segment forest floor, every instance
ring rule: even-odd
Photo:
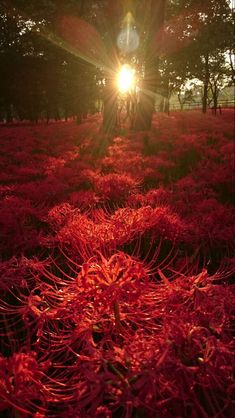
[[[61,417],[65,418],[114,417],[151,418],[160,417],[232,417],[232,373],[233,369],[231,319],[234,296],[232,281],[235,269],[234,244],[235,231],[234,208],[234,111],[229,108],[216,117],[194,111],[155,114],[151,132],[133,132],[122,129],[120,135],[111,139],[100,133],[101,115],[90,116],[81,126],[73,122],[32,125],[0,126],[0,333],[4,338],[0,360],[0,408],[7,417],[14,409],[21,418]]]

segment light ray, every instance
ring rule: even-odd
[[[106,65],[105,63],[106,57],[102,59],[99,59],[91,54],[88,55],[88,54],[82,51],[77,48],[72,46],[62,38],[57,35],[54,33],[44,30],[39,33],[39,35],[54,45],[64,50],[70,54],[81,60],[82,60],[96,67],[101,68],[107,73],[113,75],[114,75],[114,70],[112,70],[111,66]]]

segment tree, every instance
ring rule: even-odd
[[[103,129],[105,133],[109,134],[113,134],[117,127],[117,94],[115,82],[115,75],[119,65],[118,52],[117,43],[116,43],[119,30],[121,25],[122,13],[123,10],[120,2],[114,4],[109,2],[109,4],[105,4],[102,10],[104,16],[105,24],[105,31],[103,33],[103,37],[104,43],[109,54],[110,61],[104,72],[105,76],[105,82],[103,94]],[[104,29],[102,26],[101,30]]]
[[[142,44],[140,48],[140,54],[138,58],[142,69],[143,76],[140,93],[139,103],[138,103],[135,129],[140,130],[149,130],[151,127],[153,113],[155,110],[155,105],[157,88],[159,84],[159,56],[156,51],[154,43],[155,36],[160,30],[164,22],[166,0],[151,0],[153,1],[143,2],[138,11],[137,21],[140,21],[141,16],[145,16],[144,26],[142,29]]]
[[[224,53],[219,53],[215,55],[217,56],[211,56],[210,62],[209,73],[210,71],[209,88],[212,96],[213,104],[213,108],[214,114],[216,114],[218,105],[218,97],[221,90],[229,84],[229,69],[228,62],[226,62],[226,58]]]
[[[183,85],[184,81],[191,79],[196,78],[203,83],[203,91],[202,104],[203,112],[206,112],[209,91],[211,83],[211,70],[214,56],[224,53],[231,45],[231,11],[228,0],[222,0],[218,2],[215,0],[208,0],[207,2],[200,0],[183,0],[179,1],[173,0],[167,3],[166,18],[162,40],[162,54],[164,61],[167,61],[166,71],[162,74],[165,85],[167,86],[167,79],[177,86],[177,80],[181,80]]]
[[[190,79],[190,75],[188,67],[187,59],[187,55],[183,49],[176,52],[161,57],[159,65],[160,81],[160,87],[158,90],[162,98],[161,103],[160,110],[168,113],[170,109],[170,99],[173,93],[181,94],[182,89],[184,90],[185,83]]]
[[[207,108],[208,94],[210,85],[211,71],[212,64],[215,56],[217,56],[226,51],[227,47],[230,42],[228,28],[231,15],[231,11],[229,7],[228,1],[224,0],[218,2],[214,0],[210,0],[204,4],[199,2],[197,9],[198,31],[194,41],[191,46],[191,74],[203,82],[203,87],[202,110],[204,114]]]
[[[57,118],[77,115],[78,120],[94,107],[96,84],[96,67],[89,62],[91,58],[89,49],[92,45],[88,45],[87,61],[74,43],[74,39],[67,39],[66,34],[62,30],[62,16],[68,16],[67,22],[67,34],[71,35],[68,29],[69,25],[73,24],[72,35],[75,34],[76,43],[83,41],[81,48],[85,49],[85,42],[76,30],[76,24],[81,22],[77,17],[83,13],[87,19],[93,19],[93,9],[87,7],[95,2],[87,1],[79,1],[71,0],[67,2],[61,1],[58,10],[58,1],[52,0],[50,2],[42,0],[39,7],[36,1],[29,2],[21,0],[16,0],[9,6],[6,1],[0,1],[0,18],[2,30],[0,37],[0,50],[1,58],[0,71],[2,87],[2,96],[0,100],[2,117],[8,121],[15,117],[24,118],[36,121],[44,116],[48,121],[50,117]],[[75,20],[69,20],[69,13]]]
[[[155,51],[154,40],[157,32],[163,24],[166,0],[138,1],[131,0],[127,2],[120,1],[114,4],[109,3],[104,4],[102,11],[105,17],[105,26],[107,29],[103,34],[103,38],[111,60],[111,64],[105,74],[104,107],[103,128],[106,133],[111,133],[115,131],[116,127],[117,96],[116,87],[114,81],[114,76],[119,64],[121,56],[117,48],[117,37],[125,17],[129,11],[132,15],[136,26],[140,33],[140,44],[139,48],[132,56],[138,65],[140,73],[142,77],[140,94],[135,125],[135,129],[140,130],[147,130],[151,128],[152,117],[155,107],[156,92],[159,81],[159,75],[158,71],[159,63],[159,58]],[[132,55],[127,53],[125,58],[130,61]]]
[[[184,87],[186,86],[181,86],[183,87],[178,91],[178,95],[177,95],[181,110],[183,110],[185,104],[190,104],[195,101],[193,96],[194,94],[193,87],[189,88]]]
[[[25,52],[25,48],[22,41],[27,35],[28,29],[23,19],[18,19],[17,15],[8,11],[5,2],[0,2],[0,24],[1,28],[0,43],[0,76],[1,98],[1,109],[2,117],[6,119],[7,122],[11,122],[13,118],[13,105],[17,99],[16,94],[16,86],[17,70],[20,66],[21,62],[21,58]]]

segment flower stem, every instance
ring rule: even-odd
[[[115,321],[115,324],[116,328],[122,330],[122,328],[123,328],[121,323],[120,312],[119,305],[117,301],[115,301],[113,305]]]

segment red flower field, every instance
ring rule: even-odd
[[[203,115],[195,111],[155,115],[151,132],[122,132],[117,138],[110,138],[100,133],[100,115],[91,116],[80,127],[73,122],[59,122],[52,124],[0,126],[0,329],[2,352],[0,356],[0,409],[3,417],[38,418],[112,418],[207,418],[233,417],[233,371],[232,318],[234,299],[233,277],[235,268],[234,169],[233,110],[226,109],[219,116]]]

